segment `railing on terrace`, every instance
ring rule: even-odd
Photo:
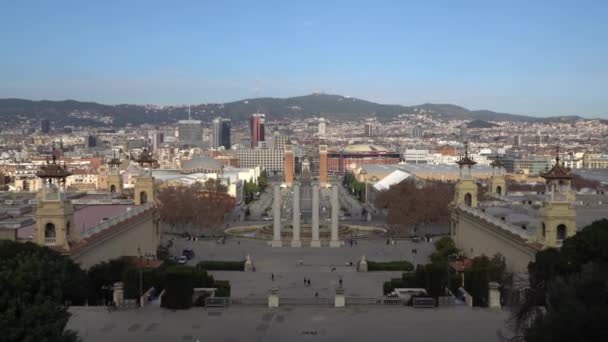
[[[336,300],[332,297],[333,298],[280,298],[279,302],[280,306],[289,305],[311,305],[330,306],[334,306]]]
[[[459,206],[460,209],[480,218],[501,228],[521,237],[527,240],[531,237],[528,233],[517,227],[499,219],[491,215],[485,213],[477,209],[468,206],[463,204]]]
[[[346,305],[403,305],[407,305],[405,299],[401,298],[378,297],[374,298],[370,298],[346,297]]]
[[[134,207],[122,214],[114,217],[108,220],[102,222],[92,227],[87,230],[86,236],[90,236],[97,233],[102,231],[119,223],[127,220],[149,209],[154,205],[150,202],[142,205]]]
[[[268,304],[268,298],[258,297],[254,298],[230,298],[230,304],[233,305],[262,305],[267,306]]]
[[[56,243],[56,238],[54,237],[46,237],[45,240],[45,245],[55,245]]]

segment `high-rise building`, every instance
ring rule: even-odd
[[[40,123],[41,127],[41,133],[46,134],[50,133],[50,123],[48,119],[42,119]]]
[[[272,147],[275,149],[284,150],[289,141],[289,139],[287,135],[281,134],[277,131],[275,131],[273,135],[273,142]]]
[[[229,119],[223,119],[221,120],[220,135],[220,145],[225,147],[223,148],[228,149],[230,149],[231,145],[231,120]]]
[[[183,145],[196,146],[201,146],[203,141],[202,136],[202,128],[201,121],[197,120],[179,120],[178,123],[178,127],[179,143]]]
[[[212,121],[212,147],[217,148],[222,146],[226,149],[230,149],[231,141],[230,131],[231,129],[231,120],[223,118],[217,118]]]
[[[149,146],[154,150],[158,149],[158,148],[164,141],[164,133],[157,130],[152,130],[148,132]]]
[[[251,134],[251,147],[254,148],[258,147],[264,143],[260,144],[260,142],[265,142],[265,126],[264,128],[265,120],[265,114],[258,113],[254,113],[251,118],[250,124]]]
[[[90,148],[95,147],[96,147],[97,138],[93,135],[88,135],[86,139],[86,147]]]
[[[419,125],[414,126],[412,130],[412,135],[414,138],[418,138],[423,137],[424,133],[424,131],[422,125],[418,124]]]
[[[322,117],[319,121],[318,126],[318,134],[324,136],[322,135],[326,135],[327,131],[327,124],[325,119],[323,118]]]
[[[365,123],[365,130],[364,134],[366,137],[370,137],[374,136],[375,131],[375,127],[373,122],[371,121],[369,121]]]

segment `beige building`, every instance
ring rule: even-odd
[[[490,193],[483,198],[478,198],[476,183],[470,172],[474,162],[466,156],[458,161],[462,173],[456,185],[455,197],[452,203],[451,226],[451,235],[457,246],[468,257],[483,255],[491,256],[498,253],[505,257],[508,270],[518,274],[527,273],[528,264],[535,260],[535,253],[547,247],[559,248],[563,240],[576,234],[577,228],[581,229],[595,220],[608,217],[608,208],[605,196],[593,194],[576,194],[571,188],[572,176],[569,169],[563,166],[558,157],[554,166],[542,175],[546,183],[546,190],[544,194],[528,193],[509,193],[503,176],[497,169],[490,178]],[[498,164],[494,162],[493,167],[498,168]]]

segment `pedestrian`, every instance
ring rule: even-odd
[[[307,283],[307,279],[305,276],[304,280],[304,284],[306,287]]]
[[[340,277],[339,280],[339,286],[342,287],[343,281],[342,277]]]
[[[310,287],[311,286],[311,282],[309,277],[307,281],[308,287]]]
[[[315,292],[315,298],[318,298],[318,292]]]
[[[274,281],[275,275],[274,277],[274,273],[272,273],[271,276],[271,280]]]

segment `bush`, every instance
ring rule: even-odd
[[[231,288],[229,282],[227,281],[215,281],[212,287],[218,288],[215,294],[216,297],[230,297],[231,292]]]
[[[192,302],[194,283],[194,268],[186,266],[173,266],[166,269],[164,278],[165,292],[162,298],[161,306],[170,309],[187,309],[191,307],[193,303]]]
[[[380,262],[368,261],[368,271],[412,271],[414,268],[413,264],[407,261],[398,261]]]
[[[405,286],[402,279],[400,278],[392,278],[391,280],[384,283],[383,286],[383,291],[384,295],[387,295],[394,291],[394,289],[399,288],[408,287],[406,286]]]
[[[197,268],[209,271],[213,270],[222,271],[243,271],[244,267],[245,261],[202,261],[197,264]]]

